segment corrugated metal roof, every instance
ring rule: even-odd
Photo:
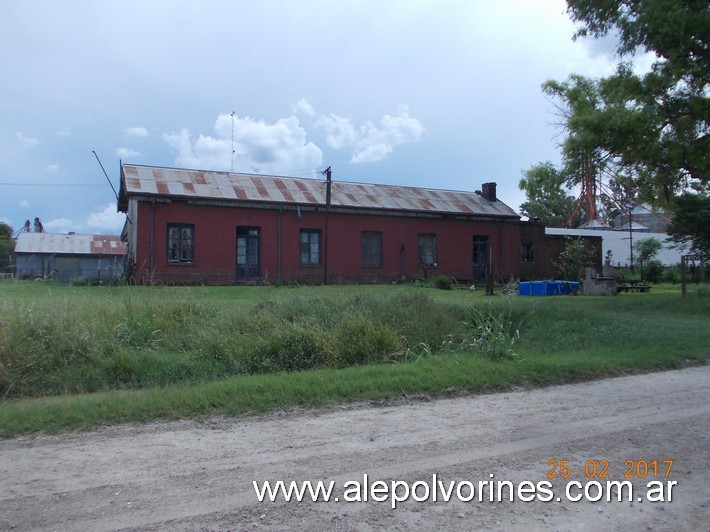
[[[121,242],[119,236],[107,235],[92,235],[45,233],[19,233],[15,247],[15,253],[61,254],[82,255],[124,255],[126,250],[125,244]]]
[[[223,201],[245,201],[307,205],[326,205],[326,185],[324,180],[169,168],[124,164],[122,168],[121,195],[124,200],[133,195],[155,195],[189,199],[205,199]],[[331,206],[333,207],[492,216],[519,217],[517,213],[501,201],[490,202],[475,192],[469,192],[374,184],[363,184],[333,181],[331,191]]]

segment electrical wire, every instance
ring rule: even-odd
[[[89,183],[20,183],[4,182],[0,182],[0,186],[24,186],[37,187],[35,186],[44,187],[103,187],[103,184]]]

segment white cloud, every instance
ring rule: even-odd
[[[67,233],[72,231],[77,232],[82,226],[68,219],[62,217],[60,218],[53,219],[43,224],[45,230],[51,230],[51,232],[60,233]]]
[[[30,207],[30,205],[28,201],[26,200],[21,200],[18,202],[18,206],[21,208],[25,209]]]
[[[356,163],[375,162],[383,159],[393,151],[396,146],[419,141],[424,131],[424,127],[417,119],[410,116],[406,107],[401,106],[396,116],[386,115],[381,119],[379,127],[368,121],[357,130],[350,119],[340,117],[334,114],[319,117],[315,126],[325,131],[327,144],[334,149],[350,147],[353,151],[350,163]]]
[[[124,135],[127,137],[135,137],[144,138],[148,136],[150,132],[146,128],[138,126],[130,127],[124,129]]]
[[[227,114],[218,116],[215,125],[215,136],[200,135],[194,140],[187,128],[163,136],[166,142],[177,151],[176,164],[184,167],[229,170],[233,167],[235,171],[254,173],[302,173],[304,169],[314,169],[322,164],[323,156],[321,150],[313,143],[306,140],[306,131],[301,127],[297,118],[293,116],[271,123],[246,117],[242,118]],[[232,127],[234,141],[232,146]]]
[[[311,117],[315,116],[315,111],[311,104],[306,99],[302,98],[296,102],[296,103],[293,107],[293,112],[296,113]]]
[[[103,210],[90,214],[87,220],[86,224],[94,233],[118,234],[123,228],[125,221],[125,214],[117,212],[116,203],[109,203]]]
[[[116,154],[121,158],[133,158],[140,157],[143,155],[139,151],[124,147],[120,147],[116,149]]]
[[[58,138],[66,138],[70,136],[71,136],[71,132],[69,128],[65,127],[55,132],[55,136]]]
[[[356,149],[351,158],[352,163],[375,162],[386,157],[398,145],[419,141],[424,131],[424,127],[417,119],[410,117],[405,107],[400,107],[397,116],[386,115],[382,118],[380,129],[369,123],[361,128],[361,135],[356,144]]]
[[[329,116],[320,116],[316,122],[316,127],[322,129],[326,134],[326,141],[329,146],[335,149],[340,149],[346,146],[355,144],[357,137],[357,133],[350,119],[344,118],[331,113]]]
[[[50,174],[54,174],[58,173],[60,168],[59,165],[55,164],[51,164],[46,167],[45,171]]]
[[[39,140],[33,137],[26,137],[23,133],[18,131],[15,134],[16,137],[24,146],[31,147],[37,146],[40,142]]]

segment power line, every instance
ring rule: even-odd
[[[11,186],[50,187],[102,187],[105,185],[93,183],[20,183],[4,182],[0,182],[0,186]]]

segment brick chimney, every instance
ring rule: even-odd
[[[496,191],[496,182],[490,182],[482,184],[482,190],[481,194],[483,198],[489,201],[493,202],[497,202]]]

